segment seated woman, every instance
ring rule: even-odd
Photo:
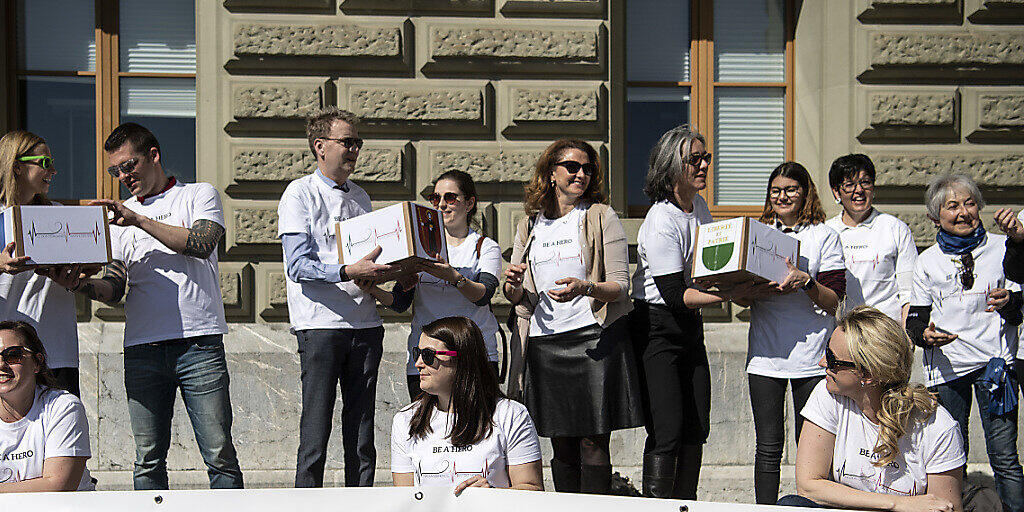
[[[394,486],[455,486],[456,496],[468,487],[496,487],[526,490],[543,490],[541,455],[536,429],[525,407],[504,397],[489,362],[482,333],[475,323],[464,317],[445,317],[423,326],[418,346],[413,349],[413,359],[419,374],[419,385],[423,392],[417,400],[397,413],[393,421],[391,467]]]
[[[24,321],[1,321],[0,326],[0,446],[0,493],[13,492],[36,492],[92,490],[94,486],[85,466],[90,454],[88,425],[83,405],[79,399],[70,393],[56,388],[56,380],[46,362],[46,352],[34,328]]]
[[[871,307],[859,306],[840,318],[819,365],[826,367],[826,379],[815,387],[801,413],[805,420],[797,447],[796,480],[799,496],[787,496],[778,501],[780,505],[924,512],[960,511],[963,469],[966,459],[959,427],[953,418],[921,384],[909,384],[914,348],[898,321]]]

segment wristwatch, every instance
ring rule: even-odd
[[[343,282],[349,281],[350,279],[346,272],[347,265],[342,265],[339,272],[340,276],[340,281]]]
[[[469,280],[464,276],[460,276],[460,279],[455,282],[455,283],[451,285],[453,286],[457,289],[461,289]]]
[[[590,297],[595,285],[593,282],[591,282],[587,281],[589,282],[585,282],[585,287],[583,293],[582,291],[582,295]]]
[[[809,279],[807,283],[802,286],[803,291],[809,291],[813,289],[816,285],[816,281],[813,277],[809,275]]]

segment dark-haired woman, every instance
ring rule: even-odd
[[[877,211],[873,206],[875,178],[875,167],[868,156],[861,154],[850,154],[838,158],[832,163],[829,173],[829,183],[836,201],[843,207],[842,213],[826,221],[826,225],[838,233],[843,246],[845,263],[847,267],[846,294],[848,303],[869,305],[902,322],[906,318],[913,287],[913,272],[918,252],[909,227],[894,216]]]
[[[710,428],[710,372],[705,345],[700,307],[730,300],[733,294],[751,289],[748,284],[726,292],[712,292],[696,288],[691,278],[693,248],[698,226],[712,221],[707,204],[698,192],[706,187],[712,155],[707,152],[704,137],[685,126],[679,126],[665,133],[652,150],[644,191],[653,203],[638,232],[638,264],[633,279],[634,310],[630,316],[630,328],[640,368],[647,433],[643,463],[643,491],[645,496],[696,500],[703,445],[707,440]]]
[[[420,341],[413,351],[422,393],[417,400],[395,415],[392,430],[391,469],[395,486],[454,486],[456,496],[468,487],[491,487],[527,490],[543,490],[541,455],[536,431],[525,406],[506,398],[500,391],[497,378],[489,364],[481,330],[466,317],[447,317],[423,325]]]
[[[614,211],[604,203],[603,180],[597,153],[586,141],[560,138],[541,154],[526,190],[525,207],[526,217],[518,223],[503,291],[527,326],[525,340],[525,401],[541,436],[550,437],[553,446],[552,473],[556,491],[604,494],[610,489],[611,470],[609,445],[611,431],[642,425],[638,380],[624,316],[633,308],[628,298],[627,244],[624,231]],[[518,375],[510,374],[510,386],[514,386]]]
[[[755,429],[756,448],[754,465],[755,499],[758,504],[775,504],[778,498],[781,457],[785,441],[784,404],[787,383],[791,388],[794,410],[801,410],[814,387],[822,378],[824,371],[818,364],[835,324],[835,311],[845,292],[846,273],[841,242],[837,233],[823,223],[826,218],[815,186],[806,169],[798,163],[787,162],[778,166],[769,176],[763,212],[759,220],[800,241],[799,262],[788,262],[789,274],[765,294],[751,301],[751,313],[748,337],[747,371]],[[795,420],[795,431],[798,439],[803,421],[799,416]],[[747,299],[734,299],[738,304],[747,305]]]
[[[435,180],[433,190],[425,197],[442,213],[446,235],[449,262],[426,262],[421,265],[422,272],[410,280],[399,280],[391,292],[361,281],[356,283],[383,304],[396,311],[403,312],[412,304],[413,316],[408,344],[407,379],[410,398],[415,400],[420,394],[418,374],[412,352],[419,342],[421,327],[441,317],[464,316],[472,319],[483,332],[488,358],[497,375],[497,338],[499,327],[489,305],[496,288],[501,267],[500,248],[496,242],[473,230],[470,226],[477,210],[477,195],[475,185],[470,175],[462,171],[453,170],[444,173]]]
[[[826,371],[825,381],[818,383],[800,414],[806,419],[798,444],[796,460],[796,482],[799,495],[781,498],[779,505],[813,506],[906,512],[952,512],[961,510],[962,468],[966,462],[960,428],[953,418],[922,385],[909,383],[913,358],[913,348],[901,324],[875,308],[860,306],[845,314],[838,322],[820,364]]]
[[[50,266],[33,271],[27,256],[14,257],[15,242],[9,242],[0,253],[0,319],[23,319],[37,329],[47,346],[50,366],[62,388],[77,396],[79,392],[78,339],[74,293],[61,284],[78,279],[80,268],[74,265]],[[0,141],[0,201],[3,208],[19,205],[56,205],[47,196],[51,182],[57,174],[49,147],[44,139],[30,132],[17,130],[7,133]]]
[[[0,492],[41,492],[90,490],[94,488],[85,466],[90,456],[88,425],[83,405],[77,397],[61,389],[47,363],[46,351],[34,328],[25,321],[0,321]]]

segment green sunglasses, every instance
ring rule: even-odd
[[[29,162],[34,163],[45,169],[49,169],[53,167],[54,160],[52,157],[43,155],[44,156],[24,156],[17,159],[18,161]]]

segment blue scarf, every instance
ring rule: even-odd
[[[1017,406],[1018,400],[1016,394],[1017,385],[1014,373],[1002,358],[995,357],[991,359],[986,366],[982,376],[977,382],[986,388],[990,394],[990,400],[988,406],[989,413],[994,416],[1001,416],[1014,410]]]
[[[937,233],[936,238],[938,244],[943,253],[950,254],[961,255],[970,252],[984,241],[986,232],[983,226],[979,225],[972,235],[964,237],[952,234],[940,228]]]

